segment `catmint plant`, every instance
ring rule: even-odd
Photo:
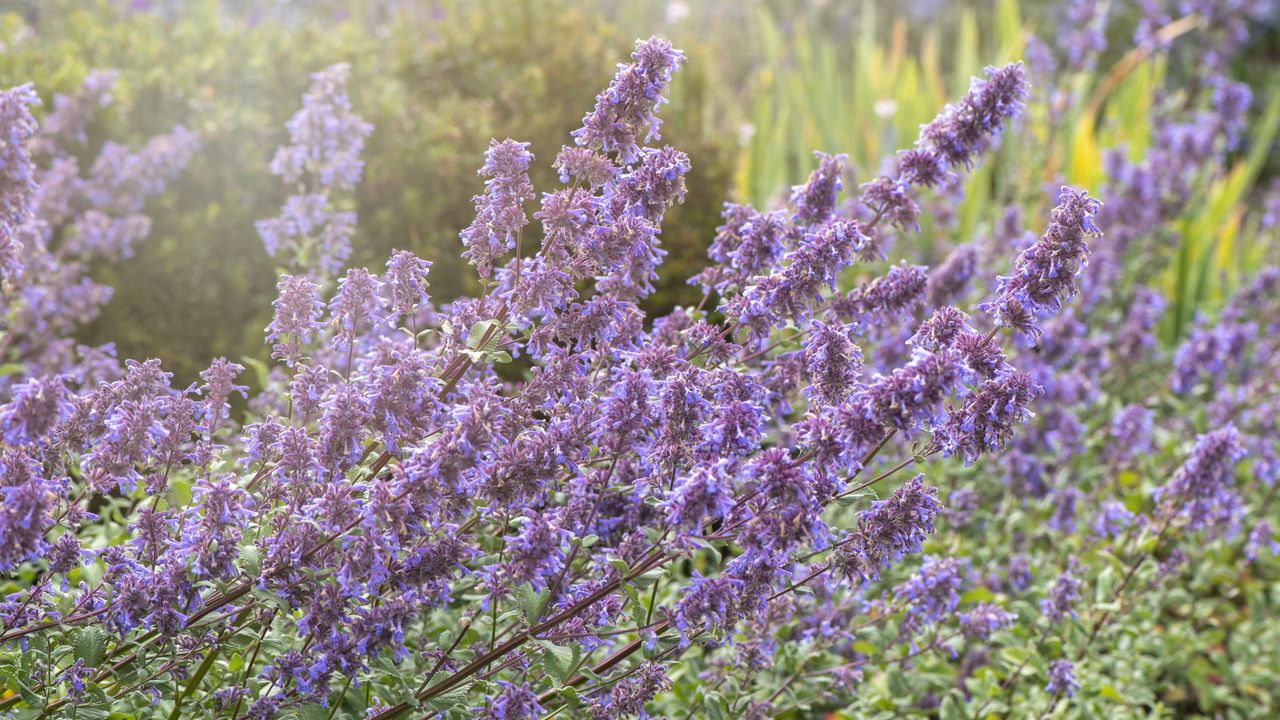
[[[704,299],[655,318],[644,309],[665,255],[660,243],[667,209],[685,200],[690,156],[659,141],[660,111],[685,56],[662,38],[643,39],[554,158],[535,158],[523,139],[493,140],[478,164],[474,221],[459,231],[459,247],[482,283],[479,295],[437,303],[428,291],[432,260],[401,249],[376,268],[346,267],[357,220],[349,206],[370,128],[348,95],[344,64],[317,72],[269,169],[296,193],[256,230],[285,268],[264,334],[262,386],[249,400],[245,364],[215,358],[194,385],[178,388],[158,360],[116,362],[108,349],[75,349],[65,337],[95,306],[69,294],[91,254],[121,254],[143,235],[145,203],[194,151],[194,138],[180,129],[134,154],[107,147],[86,177],[46,147],[76,135],[77,117],[105,98],[101,74],[36,127],[28,86],[3,96],[5,229],[21,331],[0,348],[23,368],[0,384],[0,568],[12,589],[0,602],[0,673],[19,689],[0,699],[0,710],[46,717],[120,713],[223,717],[766,717],[853,707],[962,716],[1093,701],[1100,671],[1088,667],[1131,605],[1150,603],[1203,542],[1261,565],[1276,546],[1266,515],[1273,495],[1237,481],[1246,468],[1275,489],[1275,442],[1276,272],[1261,273],[1215,318],[1203,317],[1180,349],[1165,355],[1153,334],[1164,304],[1152,289],[1110,285],[1129,248],[1098,250],[1114,232],[1134,244],[1171,222],[1180,184],[1161,188],[1162,202],[1132,216],[1071,185],[989,213],[988,238],[964,238],[929,266],[910,254],[921,217],[955,194],[1000,143],[1024,141],[1016,126],[1032,94],[1021,62],[989,68],[874,177],[856,184],[842,154],[818,153],[813,174],[768,210],[727,202],[704,268],[690,279]],[[1119,160],[1105,187],[1125,201],[1168,154],[1154,148],[1144,161]],[[1236,96],[1208,130],[1216,149],[1189,158],[1213,171],[1240,115]],[[1149,369],[1141,385],[1195,408],[1179,414],[1127,387],[1126,363]],[[535,188],[528,171],[539,161],[558,171],[559,184]],[[1072,66],[1087,67],[1097,25]],[[54,201],[74,187],[73,211]]]

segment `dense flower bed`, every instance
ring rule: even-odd
[[[110,75],[96,74],[36,126],[26,85],[0,96],[4,352],[19,361],[0,382],[0,570],[15,582],[0,606],[0,676],[10,690],[0,707],[18,716],[426,717],[758,717],[854,707],[865,713],[916,710],[946,717],[1154,709],[1168,698],[1116,671],[1113,655],[1158,678],[1146,633],[1195,591],[1189,561],[1213,551],[1241,572],[1277,549],[1269,522],[1277,472],[1278,270],[1262,269],[1216,319],[1203,318],[1170,359],[1153,338],[1163,299],[1130,264],[1153,245],[1202,177],[1220,174],[1243,130],[1250,89],[1216,74],[1205,79],[1207,105],[1169,103],[1143,156],[1115,152],[1100,201],[1083,188],[1054,187],[1036,201],[991,208],[988,237],[955,248],[935,267],[908,264],[893,251],[946,203],[1030,104],[1049,100],[1021,63],[989,68],[878,175],[853,186],[841,155],[819,154],[815,171],[777,210],[728,203],[697,286],[703,302],[651,319],[639,309],[661,267],[663,213],[684,198],[688,156],[658,141],[665,91],[686,58],[662,38],[642,40],[552,163],[561,184],[535,189],[527,143],[494,139],[479,170],[485,184],[461,241],[483,293],[438,307],[429,298],[430,260],[397,250],[381,272],[345,266],[358,220],[347,199],[362,177],[361,149],[371,130],[348,101],[345,65],[318,71],[269,169],[295,194],[256,230],[284,267],[266,339],[273,351],[243,423],[228,410],[246,368],[217,358],[191,387],[174,387],[158,360],[117,362],[111,348],[78,347],[67,337],[109,294],[86,275],[90,258],[125,254],[147,231],[143,202],[180,171],[199,143],[181,127],[135,151],[108,145],[85,175],[61,148],[110,95]],[[1259,241],[1275,241],[1276,207],[1259,208]],[[523,236],[531,221],[542,226],[537,248]]]

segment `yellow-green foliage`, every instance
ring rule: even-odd
[[[970,8],[958,9],[954,25],[942,31],[875,17],[886,5],[861,2],[857,36],[845,37],[829,31],[822,7],[807,14],[789,11],[786,18],[762,9],[754,20],[761,60],[752,82],[751,116],[735,176],[736,195],[762,207],[776,201],[787,186],[801,181],[813,167],[812,150],[847,153],[857,181],[877,173],[885,156],[914,142],[920,125],[931,120],[947,101],[965,90],[970,77],[981,73],[982,67],[1020,59],[1032,27],[1015,0],[1000,0],[982,16]],[[1088,188],[1097,194],[1107,180],[1102,160],[1105,149],[1125,146],[1136,160],[1151,142],[1156,94],[1168,86],[1164,56],[1135,50],[1091,72],[1076,74],[1068,88],[1077,99],[1052,118],[1043,106],[1030,108],[1022,123],[1015,158],[1007,147],[968,178],[954,239],[966,241],[994,217],[992,201],[1020,201],[1044,210],[1046,185],[1062,181]],[[1280,94],[1273,92],[1254,99],[1263,109],[1251,130],[1250,153],[1236,160],[1225,177],[1200,178],[1184,215],[1167,230],[1175,242],[1161,257],[1149,258],[1149,267],[1165,269],[1154,281],[1170,300],[1164,332],[1167,341],[1179,338],[1196,312],[1214,310],[1238,283],[1262,263],[1268,247],[1252,242],[1257,220],[1247,207],[1280,122]],[[1182,43],[1197,43],[1195,17],[1171,27]],[[928,258],[935,238],[927,226],[917,240],[931,247],[917,248]]]

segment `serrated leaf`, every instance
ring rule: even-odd
[[[529,622],[533,622],[540,615],[543,610],[543,606],[546,601],[550,591],[547,588],[540,592],[534,590],[531,583],[527,582],[520,586],[519,591],[522,607],[526,618]]]
[[[569,676],[581,655],[578,645],[573,643],[566,647],[544,642],[542,646],[542,664],[548,674],[560,681],[564,681]]]
[[[632,582],[639,588],[646,588],[655,583],[665,576],[667,572],[665,568],[655,568],[644,573],[634,578]]]
[[[471,683],[453,688],[438,695],[422,703],[429,709],[444,713],[468,701],[472,685]]]
[[[107,641],[107,635],[101,628],[94,626],[88,626],[75,631],[71,638],[74,657],[83,661],[87,667],[97,667],[105,656]]]
[[[329,716],[329,710],[318,704],[312,703],[308,703],[297,708],[294,712],[294,717],[298,720],[328,720]]]

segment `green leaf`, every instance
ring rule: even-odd
[[[539,617],[543,610],[543,607],[549,594],[549,589],[545,589],[540,592],[534,591],[532,584],[527,582],[520,586],[519,591],[521,603],[526,619],[530,622],[534,622]]]
[[[308,703],[297,708],[294,712],[294,717],[298,720],[328,720],[329,716],[329,710],[318,704],[312,703]]]
[[[4,377],[21,373],[26,372],[26,366],[19,363],[9,363],[5,364],[0,364],[0,377]]]
[[[900,667],[894,665],[889,670],[887,674],[887,688],[892,695],[898,698],[905,698],[909,697],[910,689],[905,676]]]
[[[940,708],[940,720],[963,720],[966,716],[963,709],[963,704],[953,692],[947,696]]]
[[[72,645],[75,658],[82,660],[87,667],[97,667],[105,656],[107,641],[107,635],[101,628],[94,626],[88,626],[75,631],[72,635]]]
[[[440,694],[428,700],[424,703],[427,708],[444,713],[461,704],[468,702],[471,688],[474,684],[465,684],[451,689]]]
[[[879,654],[879,648],[873,644],[866,641],[858,641],[854,643],[853,648],[856,652],[869,656],[873,656]]]
[[[542,663],[548,674],[560,681],[564,681],[569,676],[580,657],[580,649],[577,643],[572,643],[568,646],[559,646],[549,642],[542,642]]]
[[[501,335],[498,331],[501,325],[495,320],[481,321],[473,326],[469,333],[467,341],[467,348],[482,351],[490,349],[496,345]]]
[[[665,568],[655,568],[644,573],[636,577],[633,581],[636,586],[642,589],[650,586],[659,581],[667,572]]]

